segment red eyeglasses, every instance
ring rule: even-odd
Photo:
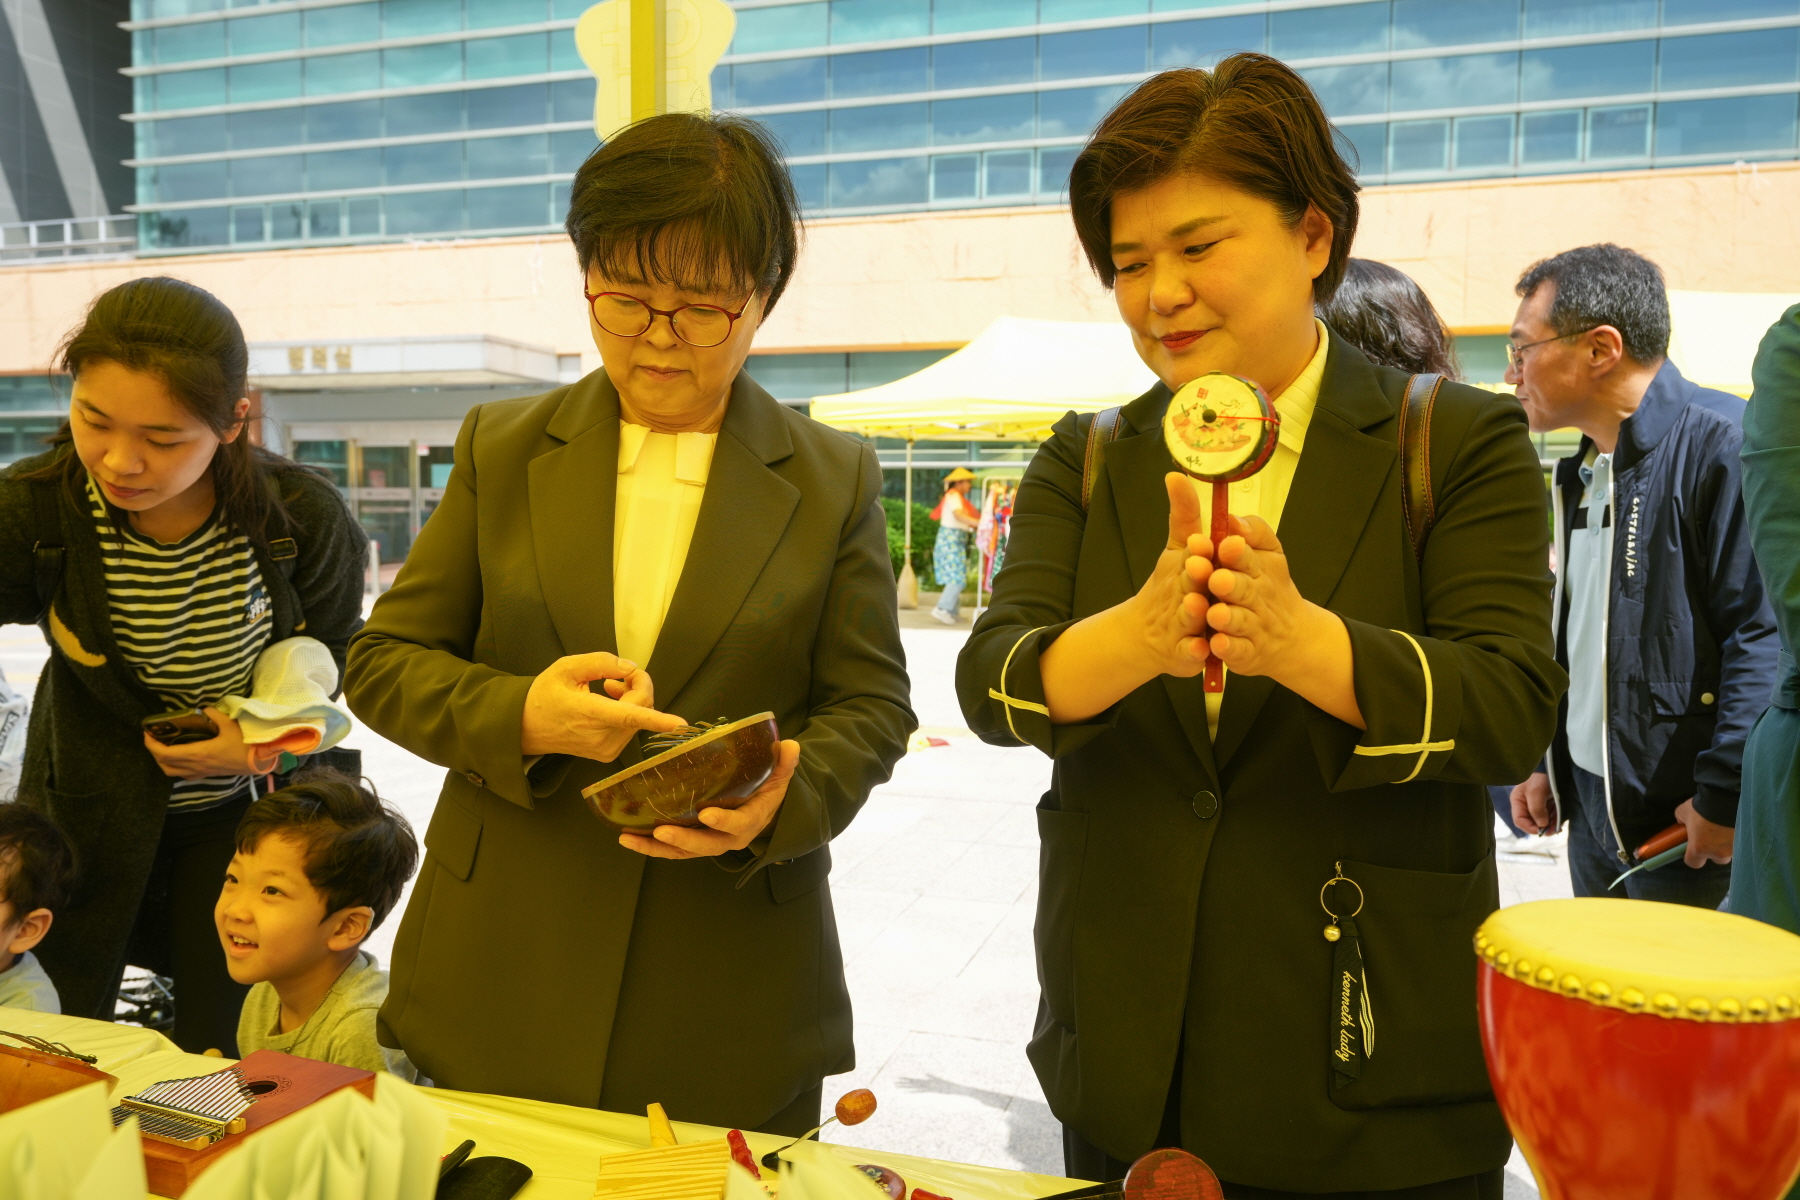
[[[658,309],[627,293],[617,292],[590,293],[584,288],[584,294],[596,321],[606,332],[623,337],[636,337],[646,333],[657,316],[667,317],[676,336],[696,348],[708,348],[720,345],[729,337],[736,320],[747,310],[749,298],[736,313],[715,304],[689,304],[670,310]]]

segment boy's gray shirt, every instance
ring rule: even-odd
[[[0,973],[0,1006],[61,1015],[60,999],[54,984],[31,951],[25,951],[17,957],[11,967]]]
[[[240,1056],[265,1049],[374,1072],[388,1071],[410,1082],[417,1082],[417,1070],[402,1052],[381,1047],[375,1039],[376,1014],[388,994],[388,976],[371,953],[361,950],[300,1029],[279,1033],[280,999],[272,984],[266,981],[253,985],[241,1009],[237,1038]]]

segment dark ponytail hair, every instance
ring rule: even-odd
[[[129,370],[157,376],[180,406],[222,438],[237,430],[237,438],[216,448],[210,467],[218,510],[223,518],[260,546],[290,531],[291,519],[269,474],[294,467],[290,461],[251,443],[245,419],[236,416],[236,404],[246,393],[248,350],[238,319],[216,296],[190,283],[163,275],[132,280],[109,289],[94,300],[82,324],[65,338],[58,350],[59,366],[74,378],[89,364],[109,361]],[[27,478],[61,478],[73,488],[83,469],[75,453],[67,452]],[[60,447],[73,441],[67,420],[50,443]]]

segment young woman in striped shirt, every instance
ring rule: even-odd
[[[83,884],[38,952],[72,1014],[108,1018],[127,961],[175,977],[176,1041],[191,1052],[216,1047],[231,1055],[243,991],[226,972],[212,917],[237,823],[258,781],[237,724],[213,707],[226,694],[248,695],[255,661],[266,645],[298,633],[323,641],[339,661],[359,624],[366,539],[329,481],[250,442],[246,344],[237,320],[217,298],[187,283],[160,277],[130,281],[101,295],[61,349],[61,365],[72,378],[70,419],[47,452],[0,473],[0,621],[38,620],[54,648],[37,690],[19,799],[47,809],[77,843]],[[218,731],[208,740],[169,746],[143,732],[145,717],[203,709]]]

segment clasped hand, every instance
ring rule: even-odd
[[[1170,501],[1170,541],[1137,599],[1146,609],[1145,627],[1153,649],[1163,657],[1162,673],[1188,677],[1202,672],[1209,649],[1235,674],[1267,676],[1355,727],[1366,727],[1354,694],[1352,653],[1347,629],[1337,615],[1301,596],[1290,575],[1285,552],[1273,529],[1259,517],[1229,517],[1231,533],[1216,547],[1200,527],[1199,503],[1192,483],[1180,473],[1169,473],[1165,480]]]
[[[521,750],[526,756],[559,753],[606,762],[614,761],[640,729],[669,733],[686,727],[681,717],[654,709],[654,684],[649,674],[633,662],[600,652],[561,658],[535,678],[527,694],[521,722]],[[660,825],[651,836],[620,834],[620,844],[646,856],[673,859],[714,856],[746,847],[773,822],[799,759],[798,743],[782,741],[771,777],[738,809],[706,808],[697,815],[707,829]],[[591,691],[589,684],[599,680],[605,695]]]

